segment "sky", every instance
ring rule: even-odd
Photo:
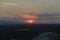
[[[25,19],[34,19],[34,20],[40,20],[41,21],[41,20],[45,20],[46,21],[46,20],[49,21],[49,20],[57,20],[58,21],[60,20],[59,17],[60,17],[60,0],[0,0],[0,19],[9,19],[9,20],[16,20],[17,21],[25,20]],[[52,14],[53,16],[51,16]],[[51,15],[50,15],[51,14]],[[54,15],[53,14],[54,14]],[[46,16],[45,16],[46,15]],[[49,16],[48,15],[49,15]],[[48,16],[48,17],[47,16]]]

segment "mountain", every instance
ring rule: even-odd
[[[17,22],[9,20],[0,20],[0,25],[7,25],[18,24],[25,24],[22,22]]]

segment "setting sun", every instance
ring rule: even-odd
[[[34,20],[27,20],[24,22],[29,23],[34,23],[36,21]]]

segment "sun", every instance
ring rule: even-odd
[[[34,23],[36,21],[34,20],[27,20],[24,22],[29,23]]]
[[[35,21],[33,20],[27,20],[28,23],[33,23]]]

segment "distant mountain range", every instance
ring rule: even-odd
[[[7,25],[18,24],[25,24],[22,22],[18,22],[6,20],[0,20],[0,25]]]

